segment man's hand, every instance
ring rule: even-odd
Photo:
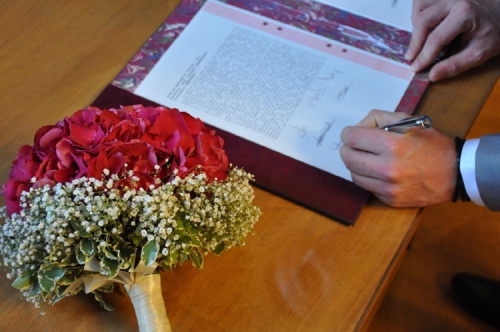
[[[417,72],[429,66],[444,46],[448,45],[454,38],[462,34],[463,48],[460,52],[438,63],[430,70],[429,77],[431,81],[437,81],[441,79],[453,77],[466,70],[482,64],[491,58],[500,53],[500,1],[496,0],[414,0],[412,11],[413,32],[409,48],[405,56],[409,60],[413,60],[412,69]]]
[[[351,172],[352,178],[355,184],[371,192],[386,204],[397,207],[424,206],[445,202],[452,199],[458,169],[457,164],[454,140],[432,128],[423,130],[414,128],[403,134],[385,131],[377,128],[397,121],[408,116],[407,114],[378,111],[373,111],[356,126],[345,128],[341,134],[341,139],[344,144],[340,150],[340,154],[346,166]]]

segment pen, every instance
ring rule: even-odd
[[[432,127],[432,121],[430,117],[425,115],[415,115],[417,116],[412,116],[401,120],[397,122],[384,126],[379,127],[379,128],[387,131],[403,133],[406,132],[407,129],[416,127],[417,128],[426,129]]]

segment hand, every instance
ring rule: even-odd
[[[480,65],[500,53],[500,1],[496,0],[414,0],[412,11],[413,32],[410,44],[405,57],[409,60],[413,60],[411,69],[417,72],[429,66],[445,45],[447,45],[456,37],[462,33],[463,50],[436,64],[429,73],[430,80],[434,81],[455,76],[468,69]]]
[[[404,134],[385,131],[377,128],[397,121],[408,116],[407,114],[378,111],[372,111],[357,126],[345,128],[341,134],[342,145],[340,151],[340,155],[346,166],[350,171],[354,183],[371,192],[386,204],[397,207],[406,207],[425,206],[450,201],[454,193],[457,171],[457,164],[454,140],[432,128],[423,130],[414,128]]]

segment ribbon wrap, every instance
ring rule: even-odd
[[[75,292],[84,282],[85,291],[87,294],[101,287],[111,283],[119,283],[123,284],[132,301],[138,322],[140,332],[171,332],[170,324],[166,312],[161,289],[161,279],[159,274],[154,272],[158,264],[155,262],[147,266],[140,262],[138,266],[131,272],[120,271],[114,278],[100,274],[90,274],[79,278],[69,285],[63,294],[69,295]],[[92,272],[101,272],[101,268],[99,262],[94,258],[85,264],[84,270]]]
[[[140,332],[171,332],[170,324],[166,312],[161,290],[161,280],[159,274],[152,274],[144,277],[138,282],[133,284],[130,288],[129,294],[131,298],[138,321]]]

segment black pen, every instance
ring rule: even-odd
[[[407,130],[411,128],[416,128],[427,129],[432,127],[432,121],[430,117],[425,115],[415,115],[417,116],[412,116],[401,120],[397,122],[388,125],[377,127],[380,129],[393,132],[403,133]]]

